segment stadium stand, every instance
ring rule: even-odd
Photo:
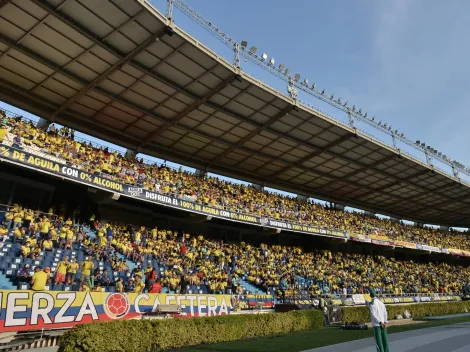
[[[365,234],[380,240],[388,240],[407,241],[442,248],[456,248],[470,251],[470,241],[467,233],[441,230],[424,227],[418,227],[363,213],[331,209],[323,205],[257,189],[253,186],[235,184],[212,177],[201,177],[181,169],[176,170],[163,165],[145,163],[143,159],[128,158],[117,152],[105,147],[94,145],[90,142],[75,138],[73,130],[63,127],[59,130],[52,124],[47,131],[37,127],[30,121],[17,117],[11,118],[2,110],[3,138],[3,144],[24,149],[31,153],[46,157],[86,171],[124,183],[138,186],[154,192],[189,200],[227,210],[270,218],[292,221],[317,227],[345,232]]]
[[[62,290],[139,292],[202,293],[271,293],[282,298],[288,295],[306,295],[313,296],[323,294],[348,295],[367,292],[368,288],[374,288],[378,293],[395,295],[440,293],[457,294],[468,288],[469,267],[439,262],[421,262],[397,260],[383,256],[347,253],[330,250],[319,250],[305,253],[301,248],[263,244],[258,248],[244,242],[227,244],[223,242],[206,239],[202,236],[155,227],[133,226],[124,224],[92,222],[91,228],[86,225],[76,223],[70,218],[25,209],[17,204],[4,210],[0,269],[11,282],[10,288],[27,289],[34,273],[33,268],[39,267],[51,277],[45,288],[52,290]]]

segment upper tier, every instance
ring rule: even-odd
[[[359,239],[381,245],[398,246],[448,253],[453,252],[470,256],[470,252],[463,252],[459,250],[470,250],[470,243],[468,234],[416,227],[364,214],[330,209],[321,205],[265,191],[261,191],[249,186],[234,184],[212,177],[201,178],[191,173],[172,169],[162,165],[148,164],[136,159],[127,159],[117,152],[95,147],[81,140],[73,140],[68,129],[45,131],[36,127],[31,123],[12,118],[6,118],[8,132],[3,141],[3,148],[0,154],[1,159],[70,179],[124,195],[197,213],[283,230],[333,236],[340,238],[367,236]]]
[[[421,162],[403,151],[380,142],[366,134],[308,107],[260,82],[238,69],[169,21],[145,0],[111,1],[70,1],[62,3],[52,0],[26,0],[4,3],[1,9],[0,48],[2,63],[0,70],[0,99],[35,114],[125,147],[202,169],[292,192],[419,222],[468,227],[470,223],[470,189],[467,183],[436,168]]]

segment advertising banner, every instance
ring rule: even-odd
[[[82,170],[41,157],[7,146],[0,146],[0,158],[4,160],[47,172],[56,176],[103,189],[112,192],[175,208],[209,216],[255,225],[280,229],[290,231],[334,237],[346,238],[348,236],[344,232],[314,227],[304,224],[284,221],[235,212],[209,206],[178,198],[149,191],[141,187],[134,185],[128,185],[116,181],[107,175],[95,175]]]
[[[354,233],[355,234],[350,234],[350,239],[354,241],[369,243],[371,243],[371,240],[369,236],[367,235],[360,234]]]
[[[272,295],[232,295],[232,311],[238,311],[251,310],[259,308],[262,309],[270,309],[274,308],[274,299]]]
[[[416,244],[414,243],[409,242],[405,241],[395,241],[395,246],[406,248],[415,249],[417,248]]]
[[[422,244],[424,245],[420,245],[422,246],[422,250],[428,251],[441,253],[441,249],[438,247],[437,247],[426,245]]]
[[[181,317],[213,316],[229,314],[231,310],[231,295],[191,295],[115,293],[87,292],[29,291],[7,290],[1,290],[0,295],[1,308],[0,313],[0,332],[72,327],[79,324],[120,319],[124,320],[140,318],[141,313],[154,312],[160,304],[176,304],[182,307]]]
[[[393,241],[389,241],[377,240],[372,239],[372,244],[374,244],[384,246],[392,246],[392,247],[394,246],[394,242]]]

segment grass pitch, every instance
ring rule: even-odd
[[[172,350],[172,352],[255,352],[261,351],[276,352],[297,352],[349,341],[372,337],[373,333],[371,329],[366,331],[346,330],[342,330],[336,327],[327,327],[309,331],[297,332],[285,335],[232,342],[191,347],[182,349]],[[439,320],[429,321],[424,323],[418,324],[395,326],[388,328],[388,334],[446,325],[470,321],[470,317],[465,317],[457,317]]]

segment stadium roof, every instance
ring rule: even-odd
[[[145,0],[0,0],[0,99],[34,114],[128,148],[205,170],[300,194],[319,198],[393,216],[422,222],[454,226],[470,226],[470,186],[407,155],[400,155],[399,151],[295,101],[246,74],[170,22]]]

